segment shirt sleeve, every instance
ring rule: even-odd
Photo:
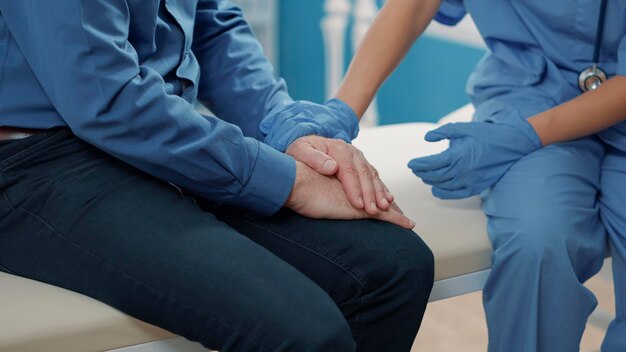
[[[263,141],[264,135],[259,128],[260,121],[274,109],[281,109],[294,101],[289,97],[284,80],[275,78],[272,66],[264,54],[262,48],[244,17],[240,8],[225,0],[199,0],[196,12],[193,51],[200,64],[201,72],[199,86],[199,99],[214,113],[222,119],[240,126],[244,134]]]
[[[205,117],[196,112],[190,104],[177,96],[166,94],[163,78],[152,69],[139,64],[137,54],[128,40],[129,15],[125,0],[61,0],[49,1],[27,0],[0,0],[0,10],[14,39],[58,113],[77,136],[98,148],[150,174],[183,187],[198,195],[220,203],[226,203],[248,208],[263,214],[272,214],[283,205],[291,190],[295,179],[295,160],[251,138],[244,136],[238,127],[215,118]],[[219,107],[226,110],[226,105],[237,105],[235,100],[231,99]],[[238,58],[228,59],[234,65]],[[228,55],[219,50],[215,55]],[[240,82],[241,86],[250,82]]]
[[[443,0],[439,9],[434,19],[438,22],[445,25],[452,26],[457,24],[464,18],[467,13],[463,0]]]

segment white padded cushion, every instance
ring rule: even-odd
[[[409,123],[368,128],[364,128],[354,143],[378,170],[383,180],[394,195],[398,204],[407,216],[416,221],[415,232],[421,236],[434,252],[436,263],[436,281],[486,269],[490,267],[491,262],[490,257],[492,249],[486,233],[486,218],[481,209],[481,202],[478,196],[463,200],[443,201],[431,196],[431,187],[426,185],[418,178],[413,175],[407,164],[412,158],[439,153],[447,147],[447,142],[429,143],[423,140],[425,133],[439,125],[427,123]],[[466,106],[443,119],[448,122],[470,121],[473,111],[471,107]]]
[[[447,123],[462,122],[470,122],[475,111],[475,110],[472,104],[468,104],[456,110],[440,119],[438,123],[442,125]]]
[[[31,352],[52,351],[75,352],[104,351],[172,337],[171,333],[132,318],[100,302],[79,294],[49,285],[0,272],[0,352]]]

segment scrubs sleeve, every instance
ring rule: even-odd
[[[457,24],[464,18],[467,13],[464,5],[463,0],[443,0],[439,9],[434,19],[438,22],[445,25],[452,26]]]
[[[0,0],[0,10],[16,43],[57,111],[77,136],[98,148],[150,174],[183,187],[198,195],[219,203],[232,204],[266,214],[272,214],[283,205],[291,190],[295,179],[295,160],[251,138],[244,137],[238,127],[215,118],[205,117],[196,112],[190,104],[179,97],[167,94],[162,77],[150,68],[139,65],[136,52],[128,40],[129,15],[125,0],[58,0],[50,1],[28,0]]]
[[[623,76],[626,76],[626,36],[624,36],[624,37],[621,41],[618,50],[618,61],[617,65],[616,74]]]
[[[282,109],[294,101],[289,97],[284,80],[275,77],[272,66],[264,54],[262,48],[244,17],[240,8],[225,0],[199,0],[197,6],[193,50],[200,64],[201,72],[199,87],[199,100],[220,118],[241,127],[245,135],[264,140],[264,135],[259,128],[260,121],[274,110]]]

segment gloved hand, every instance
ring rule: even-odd
[[[522,118],[517,118],[497,123],[485,122],[455,123],[447,124],[426,134],[425,139],[431,143],[445,139],[450,139],[450,145],[448,149],[440,154],[413,159],[408,164],[414,174],[421,178],[425,183],[433,186],[432,195],[442,199],[457,199],[469,197],[480,193],[495,184],[517,160],[543,146],[536,132],[527,120]]]
[[[359,128],[357,116],[349,106],[339,99],[332,99],[322,105],[306,101],[297,101],[289,103],[282,108],[276,109],[261,122],[259,130],[266,135],[265,143],[280,151],[284,152],[298,138],[309,135],[316,135],[329,138],[341,139],[349,143],[357,136]]]

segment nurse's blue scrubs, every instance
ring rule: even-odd
[[[559,352],[577,351],[587,318],[597,305],[596,297],[581,284],[600,270],[608,243],[612,255],[616,291],[617,317],[611,324],[602,347],[603,352],[626,352],[626,124],[622,123],[597,135],[546,147],[518,161],[493,188],[484,194],[484,210],[488,217],[488,232],[494,248],[492,272],[484,291],[484,302],[489,330],[489,351],[536,351]],[[492,121],[531,116],[580,95],[577,83],[578,73],[592,64],[600,0],[444,0],[436,19],[445,24],[454,25],[469,12],[490,50],[470,78],[467,90],[476,109],[475,119]],[[608,0],[600,65],[610,76],[626,74],[626,0]]]

